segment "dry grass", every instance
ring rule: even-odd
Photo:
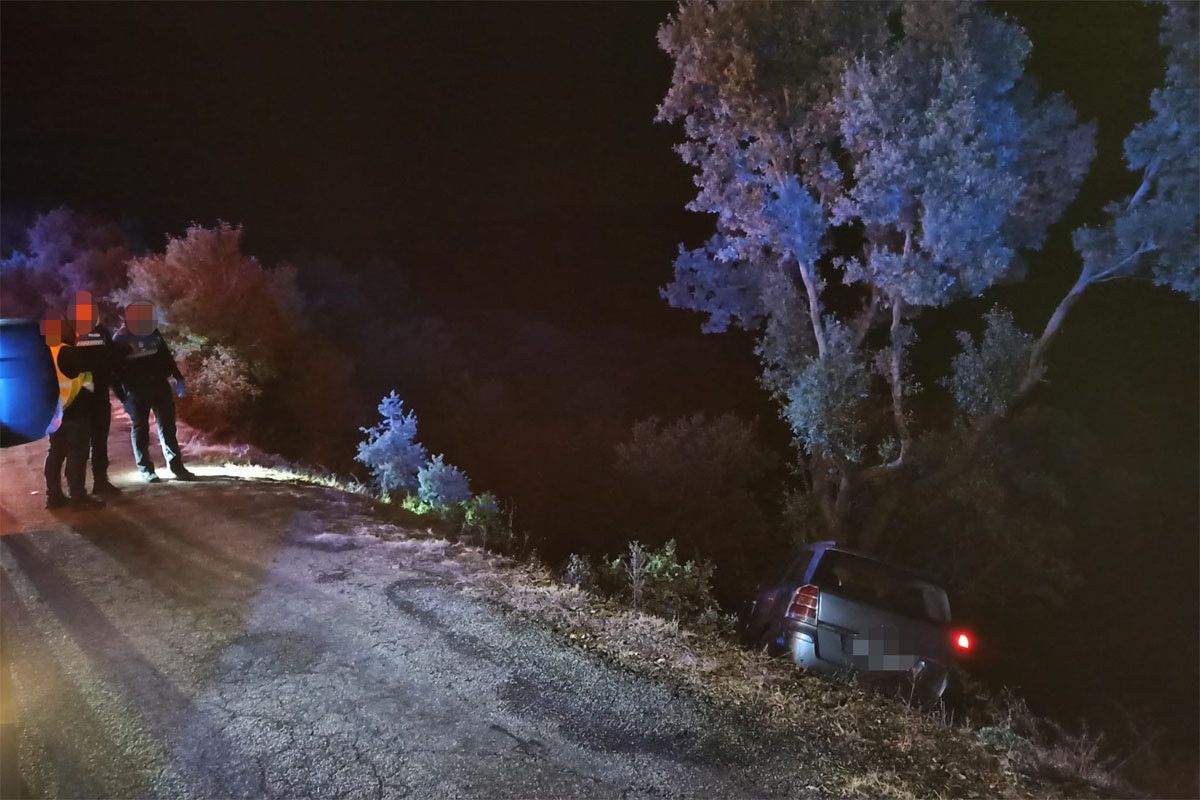
[[[744,650],[711,633],[689,630],[674,622],[633,611],[558,582],[541,568],[514,565],[508,569],[474,575],[464,586],[465,590],[527,619],[546,625],[572,644],[630,669],[683,687],[706,700],[727,707],[782,732],[804,737],[826,752],[828,764],[854,765],[852,771],[831,770],[833,780],[822,787],[838,795],[870,797],[1030,797],[1054,794],[1052,789],[1003,769],[1002,764],[968,733],[948,728],[899,704],[853,684],[832,681],[791,668],[785,662]]]

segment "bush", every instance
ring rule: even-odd
[[[249,365],[241,358],[236,350],[228,345],[219,344],[209,348],[197,358],[194,367],[190,370],[188,387],[191,391],[191,395],[206,406],[220,410],[226,415],[232,416],[231,412],[244,404],[249,405],[261,396],[262,390],[254,381]],[[226,416],[224,425],[213,418],[205,427],[218,434],[222,428],[228,428],[233,420]]]
[[[427,459],[427,450],[416,441],[417,419],[414,412],[405,412],[403,402],[393,390],[379,402],[378,411],[383,418],[382,422],[369,428],[360,428],[361,432],[367,434],[367,439],[359,443],[355,460],[367,466],[379,491],[387,495],[399,492],[410,493],[419,488],[419,475]]]
[[[742,593],[744,584],[756,578],[763,551],[775,551],[765,498],[777,465],[777,456],[758,441],[757,425],[728,413],[711,419],[699,414],[664,422],[654,417],[634,424],[628,439],[616,448],[615,466],[620,482],[626,535],[655,546],[672,539],[688,554],[700,554],[722,565],[720,595],[730,600]]]
[[[436,511],[444,513],[452,507],[465,502],[471,497],[468,478],[463,472],[456,467],[445,463],[442,454],[437,454],[419,470],[417,477],[418,485],[417,496],[420,501]]]
[[[571,552],[564,570],[564,582],[581,589],[587,589],[591,587],[593,580],[591,564],[587,558]]]
[[[472,542],[486,549],[490,543],[495,544],[504,527],[500,506],[495,496],[489,492],[469,498],[462,503],[462,534]]]
[[[631,542],[627,554],[613,559],[604,558],[593,572],[596,587],[607,594],[624,599],[635,607],[666,618],[700,619],[708,610],[716,605],[712,595],[711,582],[715,568],[712,563],[704,560],[680,562],[673,539],[657,549],[647,548],[636,542]]]
[[[165,250],[128,261],[128,286],[112,293],[109,299],[124,306],[136,301],[152,302],[158,312],[161,331],[171,345],[193,389],[180,404],[181,417],[207,431],[265,446],[287,457],[299,456],[326,462],[344,460],[351,409],[356,405],[349,360],[307,323],[304,304],[295,283],[295,271],[287,264],[268,269],[241,249],[242,228],[224,223],[208,228],[193,224],[182,237],[168,237]]]

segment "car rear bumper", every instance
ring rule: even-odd
[[[785,646],[794,663],[805,669],[825,674],[834,674],[848,670],[843,664],[833,661],[823,659],[819,657],[815,636],[815,632],[810,632],[803,630],[796,630],[785,633]]]
[[[875,669],[863,668],[837,654],[836,660],[822,658],[815,630],[799,628],[785,632],[784,645],[794,663],[807,670],[829,675],[855,673],[868,682],[886,684],[908,682],[910,686],[915,684],[924,702],[934,702],[942,696],[948,684],[949,671],[945,664],[932,658],[915,657],[902,668],[897,664],[886,664],[890,668]]]

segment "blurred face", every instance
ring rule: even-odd
[[[99,321],[99,315],[97,307],[94,303],[90,292],[82,291],[76,293],[75,300],[69,310],[68,317],[78,335],[86,333],[94,328]]]
[[[60,319],[49,318],[42,320],[40,325],[42,333],[46,342],[47,346],[54,347],[63,343],[64,327],[64,321]]]
[[[133,334],[139,336],[146,336],[158,329],[153,306],[148,303],[133,303],[126,308],[125,315],[125,324]]]

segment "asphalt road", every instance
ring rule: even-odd
[[[32,797],[721,797],[801,794],[809,757],[800,743],[776,738],[654,681],[629,674],[464,594],[431,543],[387,542],[365,533],[380,526],[363,499],[322,488],[225,476],[219,468],[198,467],[202,482],[136,483],[124,426],[112,431],[113,479],[128,491],[100,512],[44,511],[40,473],[45,443],[12,448],[0,455],[0,609],[3,626],[3,705],[19,740],[20,791]]]

